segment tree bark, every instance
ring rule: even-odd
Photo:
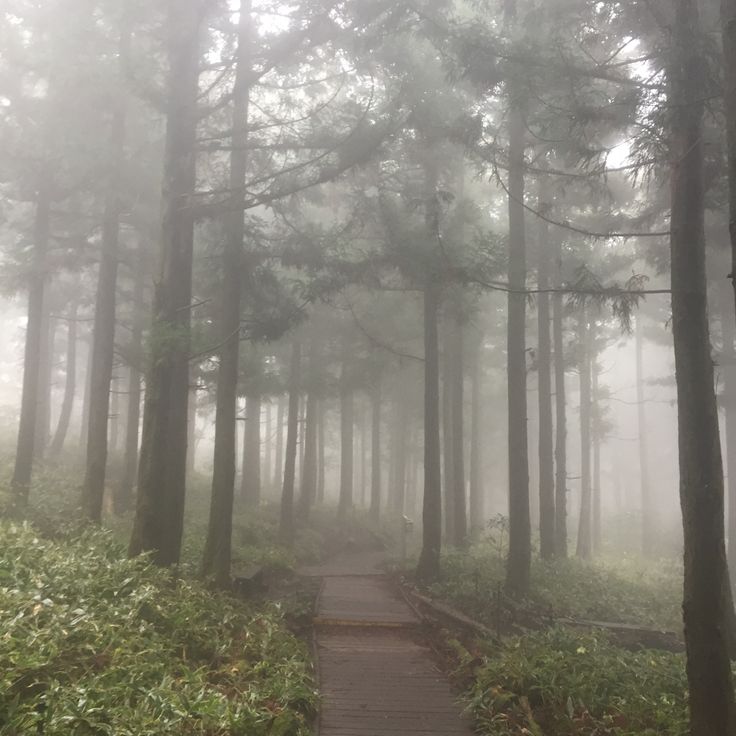
[[[584,307],[580,317],[579,342],[580,358],[579,362],[580,382],[580,415],[581,449],[581,499],[576,556],[588,560],[592,555],[592,509],[591,486],[591,331],[588,319],[588,309]]]
[[[643,343],[642,318],[638,314],[635,323],[636,380],[636,389],[638,432],[638,442],[641,508],[642,518],[642,551],[645,556],[649,556],[653,553],[654,531],[650,481],[649,475],[647,425],[644,385]]]
[[[552,358],[552,350],[550,330],[550,274],[551,266],[548,223],[540,219],[539,230],[537,281],[539,292],[537,299],[538,345],[537,355],[538,381],[539,439],[538,443],[539,469],[540,556],[544,559],[551,559],[555,554],[555,484],[551,366]],[[540,185],[539,207],[543,213],[550,208],[545,185]]]
[[[285,458],[284,477],[281,505],[280,528],[280,536],[282,541],[289,544],[293,541],[294,529],[294,496],[297,452],[300,396],[301,344],[295,340],[292,347],[288,412],[288,423]]]
[[[261,498],[260,457],[261,431],[261,398],[259,394],[254,393],[246,397],[246,415],[245,420],[243,468],[241,479],[241,495],[247,507],[254,508],[260,506]]]
[[[732,297],[736,302],[736,0],[721,0],[721,13],[723,60],[723,93],[726,128],[727,154],[727,163],[729,187],[729,226],[732,262],[729,276],[734,292]]]
[[[133,308],[131,338],[131,360],[128,372],[128,388],[126,418],[126,432],[122,475],[113,497],[115,513],[120,514],[127,512],[133,505],[133,494],[138,466],[138,459],[140,428],[141,388],[142,372],[139,365],[144,352],[143,345],[143,323],[144,317],[145,261],[139,244],[134,281]]]
[[[441,396],[442,408],[442,461],[444,516],[444,531],[446,542],[451,545],[455,545],[454,534],[455,530],[454,509],[454,460],[452,431],[453,431],[452,411],[453,391],[453,364],[451,332],[448,319],[444,319],[442,323],[443,327],[442,344],[442,392]]]
[[[319,400],[318,405],[318,427],[317,431],[318,437],[318,463],[317,486],[317,503],[323,503],[325,495],[325,444],[325,407],[324,400]]]
[[[163,204],[160,255],[161,265],[155,288],[150,366],[147,374],[136,514],[129,551],[132,555],[151,550],[155,563],[162,565],[177,565],[180,556],[185,496],[189,386],[193,244],[193,212],[190,204],[196,181],[196,138],[198,114],[197,105],[199,89],[200,36],[203,19],[203,8],[200,0],[170,0],[168,5],[169,57],[166,149],[164,163]]]
[[[274,482],[277,488],[281,489],[283,485],[284,463],[284,435],[285,413],[285,400],[283,395],[279,395],[277,409],[276,445],[275,449]]]
[[[431,283],[424,288],[424,345],[425,349],[424,440],[424,495],[422,515],[423,521],[422,549],[418,563],[416,575],[418,580],[425,583],[435,581],[440,578],[440,560],[442,536],[442,505],[440,455],[439,378],[439,348],[438,331],[439,287]]]
[[[110,136],[110,149],[112,153],[112,167],[109,176],[102,232],[102,251],[98,279],[91,351],[90,378],[90,394],[85,473],[82,489],[82,510],[86,519],[94,523],[101,522],[108,452],[108,426],[110,410],[110,393],[113,374],[120,219],[123,206],[121,195],[126,135],[126,105],[124,95],[117,95]],[[126,11],[119,46],[119,73],[121,80],[126,75],[130,52],[131,34]]]
[[[736,727],[733,684],[728,653],[727,622],[732,611],[724,542],[724,489],[718,421],[707,312],[704,219],[705,205],[703,119],[706,63],[696,0],[675,0],[674,43],[669,77],[672,136],[672,168],[671,256],[673,327],[678,405],[678,424],[680,467],[680,490],[684,535],[684,597],[683,606],[689,690],[690,732],[694,736],[735,733]]]
[[[566,559],[568,553],[567,514],[567,454],[566,450],[567,436],[566,401],[564,339],[563,331],[564,309],[562,293],[556,292],[553,299],[553,322],[555,401],[555,556]],[[556,241],[555,274],[555,286],[559,289],[563,287],[562,270],[562,244],[559,237]]]
[[[453,529],[452,542],[455,546],[463,547],[466,543],[468,535],[465,468],[464,393],[464,328],[460,320],[455,320],[452,333],[452,347],[451,398],[452,480]]]
[[[392,500],[392,509],[396,518],[401,519],[407,509],[407,443],[409,428],[409,403],[399,383],[395,399],[395,417],[393,421],[392,436],[393,468],[391,488]]]
[[[599,554],[602,547],[602,499],[601,476],[601,446],[602,438],[600,396],[599,389],[599,369],[596,351],[594,347],[591,363],[592,377],[591,426],[592,448],[592,477],[591,481],[592,501],[592,550],[594,554]]]
[[[304,440],[304,462],[300,501],[301,511],[304,519],[307,519],[317,499],[318,475],[319,471],[318,466],[319,414],[320,410],[318,396],[315,388],[320,379],[322,355],[321,357],[321,343],[315,338],[310,346],[308,383],[309,387],[306,405]]]
[[[357,451],[358,461],[354,470],[354,487],[358,489],[359,508],[366,509],[367,481],[367,413],[362,401],[359,401],[355,423],[358,435],[357,443]]]
[[[340,489],[338,507],[338,518],[343,521],[352,509],[353,505],[354,442],[354,397],[350,382],[349,371],[345,357],[342,364],[340,384],[340,426],[341,448],[340,479]]]
[[[84,447],[86,450],[87,439],[89,428],[89,410],[91,387],[92,338],[91,332],[86,337],[85,341],[87,347],[85,359],[84,386],[82,401],[79,446],[80,448]]]
[[[196,451],[199,438],[197,432],[197,412],[198,386],[198,379],[194,366],[190,366],[189,379],[188,411],[187,416],[187,449],[185,475],[187,481],[190,481],[196,469]]]
[[[301,482],[300,511],[304,520],[308,518],[317,496],[317,477],[318,471],[317,464],[318,460],[317,455],[318,447],[317,442],[318,424],[318,400],[314,391],[310,391],[307,397],[306,407],[304,441],[304,456],[303,475]]]
[[[110,405],[109,428],[109,453],[114,458],[118,451],[119,447],[120,425],[120,385],[117,377],[113,375],[110,387]]]
[[[482,473],[482,441],[483,405],[482,386],[482,358],[483,336],[480,332],[477,337],[473,357],[473,361],[471,385],[471,425],[470,472],[469,485],[470,527],[471,535],[477,537],[485,527],[485,496]]]
[[[420,582],[426,583],[438,580],[441,572],[442,520],[442,482],[440,452],[440,380],[439,313],[442,294],[441,276],[437,270],[432,269],[426,274],[423,294],[424,366],[424,490],[422,514],[422,547],[415,575]],[[438,167],[432,157],[431,142],[427,140],[428,160],[425,166],[425,217],[426,235],[429,244],[439,243],[441,237],[438,192]]]
[[[296,478],[296,482],[300,487],[304,473],[305,447],[306,412],[306,402],[300,400],[298,427],[298,434],[297,445],[298,451],[297,458],[298,460]]]
[[[722,356],[721,362],[723,377],[723,402],[725,417],[727,473],[727,496],[728,500],[727,535],[728,541],[727,556],[732,590],[736,588],[736,348],[735,344],[736,336],[732,314],[734,308],[731,290],[726,281],[719,284],[721,306]]]
[[[52,368],[54,360],[55,332],[56,323],[52,320],[48,304],[45,304],[42,320],[42,346],[39,364],[39,382],[36,427],[36,435],[34,445],[34,459],[41,463],[45,458],[49,442],[51,409],[51,398]],[[47,296],[50,290],[47,286]]]
[[[67,351],[65,371],[65,388],[58,423],[51,443],[49,447],[49,454],[53,457],[58,457],[63,449],[70,423],[76,393],[77,349],[78,314],[79,298],[75,295],[69,308],[67,326]]]
[[[528,456],[526,359],[526,296],[523,292],[526,286],[526,254],[524,192],[525,188],[524,173],[525,126],[522,102],[518,97],[517,85],[512,85],[509,124],[509,283],[512,291],[508,294],[508,333],[507,338],[509,490],[509,551],[506,580],[506,589],[511,596],[524,596],[529,588],[531,560],[531,533]]]
[[[371,422],[371,502],[370,509],[371,517],[375,523],[379,521],[381,513],[381,492],[382,488],[381,477],[381,387],[380,378],[377,378],[371,396],[372,411]]]
[[[40,187],[37,196],[34,229],[34,242],[32,270],[29,278],[28,299],[28,315],[25,346],[20,418],[14,470],[11,485],[14,506],[21,512],[27,507],[32,475],[39,389],[39,368],[43,339],[43,317],[45,306],[45,295],[47,266],[46,262],[50,235],[51,193],[45,184]]]
[[[272,430],[273,426],[272,407],[272,403],[269,396],[265,403],[265,419],[264,438],[263,442],[264,446],[264,451],[262,481],[262,485],[269,497],[272,492],[272,466],[273,462],[272,443]]]

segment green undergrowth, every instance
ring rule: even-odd
[[[686,676],[683,655],[648,651],[632,652],[616,647],[604,636],[583,635],[563,629],[553,629],[513,640],[495,655],[485,658],[475,671],[475,681],[468,694],[468,706],[475,718],[480,733],[492,736],[683,736],[688,733]]]
[[[678,562],[671,560],[647,561],[623,557],[586,563],[575,558],[548,562],[537,559],[532,564],[531,589],[527,605],[537,609],[541,614],[617,623],[625,623],[677,632],[681,631],[682,568]],[[433,595],[447,600],[475,618],[491,626],[495,625],[495,604],[502,589],[505,576],[505,556],[491,543],[484,542],[475,545],[469,550],[447,552],[443,557],[443,579],[432,587]]]
[[[259,509],[246,508],[236,497],[233,518],[233,571],[236,575],[254,566],[263,566],[276,573],[290,571],[301,564],[315,564],[336,551],[335,547],[346,541],[350,534],[349,524],[335,532],[335,510],[315,508],[307,522],[299,525],[289,545],[281,544],[278,531],[280,510],[277,502],[267,498]],[[79,526],[82,475],[78,466],[48,463],[35,468],[27,516],[45,536],[54,536],[58,533],[60,519],[64,520],[64,532]],[[209,478],[195,473],[188,483],[180,571],[184,577],[195,577],[199,574],[209,518],[210,493]],[[108,488],[103,514],[103,521],[120,545],[127,545],[132,530],[133,510],[117,517],[110,509]],[[10,505],[10,493],[6,485],[0,487],[0,513]],[[0,463],[0,467],[9,478],[12,469]]]
[[[156,568],[143,559],[127,560],[110,533],[89,530],[76,539],[43,539],[30,525],[2,524],[0,530],[0,735],[9,736],[18,734],[148,736],[179,734],[185,736],[300,736],[310,733],[309,720],[316,707],[316,696],[306,649],[285,627],[281,610],[276,606],[249,607],[189,582],[173,580],[168,572]]]

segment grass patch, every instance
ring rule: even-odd
[[[42,539],[30,525],[1,524],[0,535],[0,734],[40,733],[55,735],[161,736],[174,733],[189,736],[269,735],[300,736],[310,733],[309,720],[317,704],[306,648],[285,629],[280,608],[252,609],[193,583],[172,580],[170,574],[149,564],[144,558],[129,561],[108,532],[88,531],[76,540]]]

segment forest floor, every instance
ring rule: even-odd
[[[441,704],[436,719],[451,734],[464,710],[477,732],[489,736],[684,736],[687,732],[686,679],[682,654],[622,645],[603,630],[571,628],[560,619],[589,618],[676,631],[680,620],[681,568],[675,559],[645,562],[629,556],[586,564],[575,560],[533,564],[531,596],[520,607],[534,612],[537,625],[528,627],[512,606],[499,643],[496,604],[503,579],[505,549],[490,540],[443,555],[444,579],[423,594],[458,609],[487,628],[485,634],[440,618],[418,627],[378,569],[391,554],[377,548],[389,537],[358,513],[352,523],[335,528],[335,509],[317,509],[289,549],[277,544],[277,512],[268,506],[257,513],[237,509],[234,530],[235,575],[255,565],[267,569],[271,589],[247,601],[211,594],[196,579],[206,516],[206,492],[194,488],[188,504],[184,557],[179,580],[138,560],[124,559],[130,518],[106,518],[113,531],[92,534],[58,520],[72,518],[79,485],[57,472],[41,475],[33,493],[33,525],[0,525],[0,626],[6,634],[0,640],[0,734],[68,733],[232,735],[309,734],[320,701],[307,646],[311,641],[323,693],[322,736],[328,736],[335,718],[380,719],[384,700],[396,710],[380,724],[392,736],[409,732],[400,714],[418,706],[404,686],[417,671],[430,700]],[[410,582],[412,564],[393,561],[393,570]],[[338,732],[361,736],[360,728]]]

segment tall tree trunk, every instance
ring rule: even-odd
[[[196,451],[198,439],[197,430],[197,410],[198,388],[198,380],[193,366],[190,366],[189,381],[188,413],[187,416],[187,451],[185,475],[187,480],[191,479],[196,469]]]
[[[452,484],[453,526],[452,542],[457,546],[463,546],[467,541],[468,532],[465,473],[464,392],[464,329],[460,320],[455,320],[453,325],[451,354],[452,358],[451,385],[451,408],[452,470],[453,475]]]
[[[354,397],[350,382],[350,378],[346,359],[343,359],[340,383],[340,426],[341,448],[340,479],[340,490],[338,508],[338,519],[344,520],[353,507],[353,501],[354,443],[353,439],[354,431]]]
[[[591,486],[591,330],[588,320],[588,309],[584,307],[580,319],[579,341],[580,357],[579,365],[580,377],[580,421],[581,443],[581,493],[580,512],[576,555],[583,559],[590,559],[592,555],[592,509]]]
[[[653,553],[654,531],[650,479],[649,475],[647,421],[644,387],[643,340],[642,319],[641,315],[637,315],[635,322],[636,381],[637,418],[638,422],[638,443],[642,525],[642,551],[645,556],[649,556]]]
[[[566,449],[567,437],[565,365],[563,323],[564,319],[564,309],[562,293],[558,290],[553,297],[553,323],[555,402],[555,556],[566,559],[568,553],[567,510],[567,453]],[[562,269],[562,241],[557,237],[555,259],[555,288],[559,290],[563,288]]]
[[[122,475],[113,497],[115,513],[120,514],[126,512],[133,506],[133,492],[138,466],[138,456],[140,429],[141,375],[140,363],[143,355],[143,334],[145,274],[145,263],[142,252],[138,252],[134,283],[132,326],[131,335],[131,360],[128,373],[128,387],[126,417],[126,432]]]
[[[138,462],[138,449],[140,425],[141,375],[139,369],[132,364],[128,370],[128,383],[126,417],[126,427],[122,474],[113,497],[114,510],[116,514],[123,514],[132,507],[134,485]]]
[[[274,467],[274,483],[277,488],[282,489],[283,484],[284,464],[284,434],[285,412],[285,400],[283,395],[279,395],[277,407],[275,460]]]
[[[102,233],[102,251],[98,279],[91,352],[89,421],[87,437],[85,474],[82,489],[82,507],[85,517],[91,522],[100,523],[102,511],[108,452],[108,425],[110,410],[110,392],[113,372],[120,221],[123,204],[121,200],[121,185],[125,155],[126,127],[126,105],[124,93],[113,97],[116,101],[110,137],[110,149],[112,153],[112,168],[109,173]],[[119,47],[119,78],[125,78],[130,53],[131,33],[127,17],[129,13],[125,11]]]
[[[362,401],[359,401],[355,425],[358,433],[358,439],[357,443],[358,457],[354,473],[354,487],[358,488],[359,507],[363,509],[366,508],[367,478],[367,433],[366,418],[367,414]]]
[[[721,308],[721,323],[723,347],[721,364],[723,376],[723,403],[725,416],[727,477],[728,516],[727,520],[728,544],[727,554],[732,590],[736,588],[736,348],[735,344],[736,332],[734,328],[733,313],[734,308],[732,292],[726,281],[722,281],[719,285]]]
[[[318,463],[317,486],[317,503],[324,503],[325,493],[325,475],[326,471],[325,442],[325,424],[326,420],[325,413],[325,402],[321,398],[318,403]]]
[[[36,435],[34,443],[34,459],[40,462],[44,460],[49,441],[51,408],[52,371],[54,359],[54,351],[56,322],[52,319],[48,306],[45,305],[42,320],[42,346],[39,364],[39,382],[36,427]]]
[[[539,292],[537,303],[538,331],[538,348],[537,352],[538,378],[539,439],[538,443],[539,463],[540,556],[544,559],[551,559],[555,554],[555,483],[552,396],[552,380],[551,375],[552,365],[550,325],[550,297],[549,293],[551,264],[548,223],[540,219],[539,226],[538,261],[537,279]],[[540,184],[539,207],[542,212],[549,210],[549,203],[545,185]]]
[[[440,562],[442,527],[442,511],[440,449],[439,384],[439,346],[438,333],[439,287],[430,283],[425,287],[424,294],[425,395],[424,400],[424,496],[422,516],[423,520],[423,532],[422,549],[417,569],[417,579],[423,582],[436,581],[440,575]]]
[[[509,551],[506,580],[507,591],[513,596],[523,596],[529,589],[531,559],[531,533],[528,456],[526,359],[526,252],[524,194],[525,187],[524,174],[525,124],[519,85],[513,83],[511,90],[509,125],[509,282],[511,290],[508,296],[508,328],[507,337],[509,488]],[[510,13],[515,19],[515,2]]]
[[[300,405],[298,425],[298,438],[297,442],[298,452],[298,471],[295,477],[300,487],[304,472],[305,450],[305,437],[306,415],[306,403],[300,399]]]
[[[470,517],[470,526],[471,534],[477,537],[483,530],[485,526],[485,515],[484,511],[485,499],[482,472],[482,424],[483,420],[482,375],[482,357],[483,335],[479,331],[472,356],[471,403],[471,433],[469,495]]]
[[[600,553],[602,545],[602,500],[601,477],[601,451],[602,431],[599,380],[599,368],[595,346],[595,339],[592,340],[593,352],[591,363],[592,379],[591,433],[592,441],[592,481],[591,485],[592,495],[592,549],[595,554]]]
[[[413,442],[417,437],[417,433],[413,431],[410,434],[411,443],[407,456],[407,474],[406,497],[406,514],[412,519],[416,517],[419,510],[417,500],[419,486],[424,482],[423,463],[420,463],[417,456],[418,452]]]
[[[265,419],[264,438],[263,442],[264,446],[263,474],[262,481],[262,486],[270,496],[272,488],[272,465],[273,461],[272,444],[272,403],[269,397],[265,405]]]
[[[84,385],[82,401],[79,446],[86,448],[87,440],[89,429],[89,419],[90,409],[89,411],[91,388],[91,374],[92,352],[92,336],[90,332],[85,339],[87,349],[86,350],[84,374]]]
[[[43,341],[43,317],[45,306],[45,296],[47,265],[46,261],[50,238],[51,194],[47,185],[43,184],[38,191],[35,216],[34,231],[33,265],[29,280],[28,303],[28,315],[24,356],[20,419],[14,470],[11,485],[14,506],[20,511],[24,510],[28,503],[33,464],[39,389],[39,366]]]
[[[729,225],[732,261],[731,270],[729,277],[734,291],[732,298],[736,300],[736,0],[721,0],[722,43],[723,51],[723,92],[725,113],[727,150],[727,162],[729,186]]]
[[[379,521],[381,513],[381,400],[381,387],[380,378],[377,378],[371,395],[372,412],[371,417],[371,502],[370,507],[371,517],[375,523]]]
[[[709,736],[735,733],[736,723],[733,686],[728,653],[727,622],[732,613],[724,540],[724,487],[707,309],[704,220],[705,209],[703,116],[706,63],[696,0],[676,0],[673,34],[674,46],[669,80],[672,135],[672,162],[671,256],[673,327],[677,389],[680,468],[680,494],[683,518],[685,579],[683,605],[692,736]]]
[[[300,395],[301,347],[300,343],[295,339],[292,348],[289,397],[288,408],[288,427],[287,432],[283,486],[281,504],[280,527],[280,538],[286,543],[293,541],[294,529],[294,497],[297,451]]]
[[[392,495],[392,509],[395,516],[400,519],[406,512],[407,468],[407,444],[409,428],[409,403],[399,383],[396,394],[395,403],[395,417],[393,421],[392,432],[393,470],[391,487],[390,491]]]
[[[259,507],[261,499],[260,454],[261,435],[261,395],[254,393],[246,397],[246,412],[245,423],[243,469],[241,480],[241,495],[247,506],[251,508]]]
[[[454,533],[455,529],[454,508],[454,448],[452,435],[453,427],[452,415],[453,387],[452,375],[454,367],[451,346],[451,330],[448,318],[442,321],[443,328],[442,333],[442,418],[442,455],[444,518],[444,530],[446,543],[455,545]]]
[[[304,456],[303,475],[301,481],[300,507],[304,520],[308,517],[317,499],[318,475],[319,471],[318,466],[319,415],[320,409],[318,395],[315,389],[321,378],[321,345],[319,339],[314,339],[311,344],[309,358],[309,373],[307,381],[309,388],[306,403],[304,437]]]
[[[317,455],[318,447],[317,443],[318,439],[318,401],[315,391],[310,391],[307,397],[306,408],[304,440],[304,456],[303,475],[301,479],[301,486],[300,507],[302,518],[307,519],[316,500],[317,490],[318,459]],[[310,360],[310,367],[313,368],[314,355]]]
[[[62,404],[56,430],[49,448],[49,454],[53,457],[58,457],[63,448],[69,428],[76,393],[77,349],[77,337],[79,298],[75,295],[69,308],[67,320],[67,351],[65,371],[65,386]]]
[[[163,207],[160,252],[160,272],[155,286],[152,347],[146,385],[136,514],[129,552],[134,555],[151,550],[155,562],[161,565],[177,564],[180,557],[185,495],[190,356],[193,247],[193,212],[190,205],[196,182],[196,138],[198,114],[197,104],[199,89],[200,36],[203,22],[203,8],[200,0],[171,0],[168,5],[169,57],[166,149],[164,159]]]
[[[109,449],[110,453],[114,458],[118,451],[119,447],[120,423],[120,385],[117,377],[113,376],[110,386],[110,406],[109,429]]]
[[[417,567],[416,575],[418,580],[425,583],[439,580],[441,571],[442,519],[442,485],[440,451],[440,386],[439,313],[441,298],[441,282],[438,274],[432,269],[426,276],[423,295],[424,369],[424,490],[422,514],[422,547]],[[441,238],[440,227],[440,212],[437,188],[439,176],[436,162],[432,158],[431,141],[427,141],[428,160],[425,166],[425,216],[426,236],[430,244],[439,243]]]

